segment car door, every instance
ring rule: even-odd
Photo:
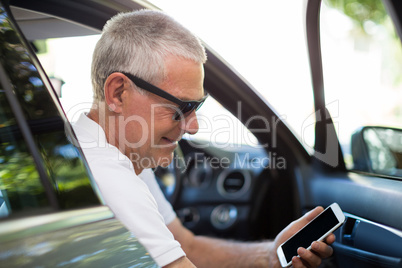
[[[393,80],[392,86],[386,83],[391,76],[384,73],[383,68],[388,62],[385,58],[399,59],[401,46],[397,33],[401,34],[400,15],[401,10],[399,1],[321,1],[312,0],[306,2],[305,20],[311,72],[315,98],[316,120],[316,170],[313,177],[306,179],[305,202],[314,205],[326,205],[333,201],[338,202],[344,211],[347,218],[345,223],[336,234],[334,261],[338,267],[402,267],[402,252],[400,246],[402,242],[402,183],[400,173],[399,154],[401,142],[398,128],[391,128],[401,126],[396,113],[382,113],[386,108],[400,107],[401,84]],[[332,119],[329,110],[334,102],[337,109],[332,109]],[[375,116],[366,110],[377,109]],[[394,97],[387,95],[387,90],[392,90]],[[384,136],[383,131],[390,132],[390,136]],[[395,70],[400,70],[400,66],[394,65]],[[344,133],[347,133],[346,140],[342,140]],[[365,127],[364,122],[374,125]],[[370,116],[379,120],[370,121]],[[386,38],[388,30],[390,39]],[[348,93],[341,96],[340,92]],[[353,129],[347,128],[351,124]],[[377,39],[379,33],[382,37]],[[374,32],[376,26],[378,31]]]
[[[48,267],[65,266],[110,267],[114,265],[128,266],[133,265],[148,267],[157,267],[145,249],[131,233],[115,218],[113,214],[102,202],[80,149],[74,145],[74,135],[47,77],[38,62],[30,47],[16,25],[6,3],[0,1],[0,48],[1,52],[0,69],[0,234],[0,267]]]

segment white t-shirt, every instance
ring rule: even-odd
[[[136,236],[149,252],[158,265],[164,266],[185,255],[178,241],[176,241],[166,225],[170,223],[175,219],[176,215],[170,204],[165,198],[156,181],[153,171],[149,169],[144,170],[138,177],[136,174],[131,161],[114,146],[107,143],[106,137],[104,131],[97,123],[90,119],[85,114],[81,114],[80,118],[73,126],[76,135],[92,173],[95,181],[106,203],[114,213],[117,218]]]

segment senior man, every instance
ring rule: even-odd
[[[107,22],[94,51],[91,74],[94,93],[94,101],[89,113],[81,115],[74,127],[79,142],[88,161],[90,169],[106,203],[127,228],[134,233],[159,265],[165,267],[192,267],[196,265],[200,267],[280,267],[275,251],[278,246],[322,211],[321,206],[291,224],[278,235],[274,241],[251,243],[233,242],[195,235],[183,226],[159,188],[151,169],[159,165],[167,165],[172,161],[174,149],[184,133],[195,134],[199,128],[195,111],[201,106],[206,97],[203,87],[204,74],[203,65],[206,60],[205,50],[196,36],[163,12],[142,10],[117,15]],[[293,267],[317,267],[323,258],[332,255],[332,248],[323,242],[314,242],[311,251],[300,248],[298,252],[300,257],[293,257]],[[331,243],[335,240],[333,234],[327,238],[326,243]]]

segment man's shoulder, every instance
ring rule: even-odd
[[[76,122],[72,123],[73,130],[77,138],[78,143],[84,154],[90,168],[96,172],[106,172],[109,170],[114,170],[114,172],[128,172],[133,173],[134,171],[130,160],[114,146],[107,142],[105,134],[102,128],[83,113]]]
[[[87,117],[86,113],[82,113],[78,119],[78,120],[72,123],[72,127],[79,143],[82,148],[86,148],[105,147],[101,145],[107,144],[106,137],[103,129],[94,121]]]

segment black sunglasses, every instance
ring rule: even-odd
[[[177,98],[163,90],[151,84],[136,76],[129,73],[120,72],[130,79],[135,85],[142,89],[152,93],[156,95],[172,102],[178,105],[178,109],[173,116],[172,119],[176,121],[180,121],[192,113],[192,111],[199,109],[205,101],[209,94],[207,94],[199,101],[183,101]]]

